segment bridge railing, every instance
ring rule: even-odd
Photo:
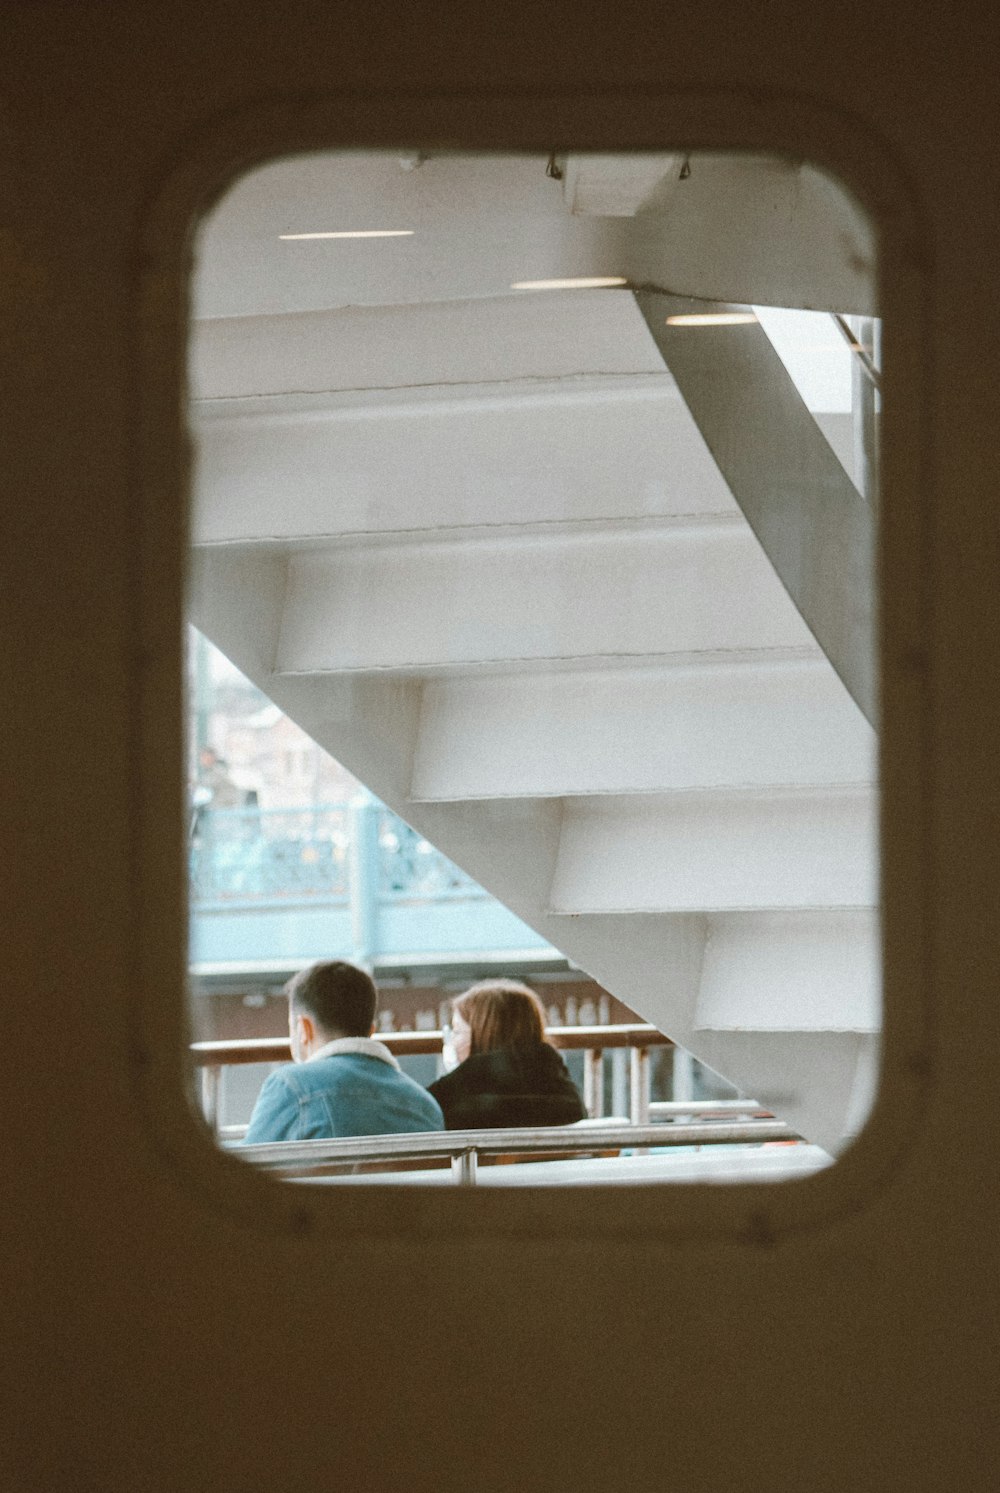
[[[489,896],[473,879],[451,862],[428,841],[386,808],[378,804],[375,821],[378,849],[377,897],[384,902],[465,899],[480,899]]]
[[[213,809],[209,805],[194,812],[190,851],[191,907],[201,910],[272,907],[299,901],[328,906],[347,905],[358,893],[385,904],[449,900],[483,900],[489,895],[418,833],[373,798],[362,797],[351,802],[312,805],[299,808],[263,809],[253,806]]]

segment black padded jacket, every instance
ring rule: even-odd
[[[497,1128],[569,1124],[587,1117],[583,1103],[559,1053],[546,1042],[531,1045],[503,1048],[472,1055],[452,1071],[430,1085],[429,1090],[442,1109],[447,1129]]]

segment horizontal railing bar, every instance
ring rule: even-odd
[[[378,890],[377,900],[380,905],[402,906],[409,905],[414,907],[443,903],[453,904],[466,901],[476,901],[489,899],[490,894],[480,887],[472,885],[456,888],[432,889],[423,892],[412,887],[399,890]]]
[[[192,1043],[190,1049],[197,1066],[224,1066],[254,1063],[290,1061],[291,1055],[289,1039],[284,1037],[240,1039]],[[376,1039],[384,1044],[395,1056],[434,1054],[442,1051],[442,1037],[439,1031],[415,1031],[399,1033],[375,1033]]]
[[[741,1115],[771,1118],[773,1113],[765,1107],[754,1101],[735,1099],[727,1100],[714,1100],[650,1102],[649,1111],[651,1119],[667,1119],[677,1115],[702,1115],[723,1113],[728,1116]]]
[[[547,1037],[556,1047],[566,1050],[607,1050],[621,1048],[674,1047],[674,1041],[654,1027],[645,1023],[618,1023],[605,1025],[573,1026],[548,1028]]]
[[[305,819],[346,813],[349,807],[349,800],[339,800],[314,804],[284,806],[267,808],[256,805],[230,805],[223,808],[214,808],[210,801],[203,805],[195,805],[205,809],[221,822],[249,817],[262,820],[278,818],[293,819]]]
[[[291,1055],[289,1038],[269,1038],[235,1039],[224,1041],[197,1042],[190,1045],[190,1051],[196,1066],[225,1066],[254,1063],[290,1061]]]
[[[739,1100],[650,1102],[650,1120],[671,1119],[675,1116],[687,1116],[702,1117],[720,1115],[729,1118],[739,1116],[767,1119],[775,1118],[773,1112],[753,1101]],[[245,1123],[241,1125],[232,1125],[221,1127],[218,1133],[222,1139],[235,1138],[245,1133],[248,1127]],[[608,1116],[607,1123],[613,1123],[612,1117]]]
[[[297,1169],[336,1164],[459,1156],[471,1149],[482,1155],[633,1149],[639,1147],[668,1147],[796,1141],[801,1137],[781,1121],[750,1121],[741,1123],[713,1123],[665,1126],[659,1125],[540,1127],[528,1129],[468,1130],[267,1143],[251,1145],[226,1145],[243,1158],[265,1168]]]
[[[713,1102],[708,1101],[652,1103],[650,1107],[651,1120],[670,1120],[674,1115],[695,1116],[705,1121],[706,1117],[718,1115],[731,1119],[735,1116],[753,1117],[758,1120],[770,1120],[776,1118],[773,1113],[759,1105],[740,1100]],[[217,1131],[217,1137],[222,1141],[238,1140],[244,1136],[249,1128],[247,1123],[220,1126]],[[616,1122],[613,1117],[607,1117],[606,1123],[610,1125]],[[671,1124],[671,1130],[676,1129],[675,1125]]]
[[[268,892],[240,891],[197,899],[198,910],[203,913],[243,913],[249,909],[262,913],[275,911],[293,912],[318,908],[349,907],[349,894],[344,890],[329,891],[325,888],[310,892],[297,888],[286,895],[278,895]]]
[[[564,1050],[581,1050],[624,1048],[671,1047],[674,1043],[654,1027],[641,1023],[621,1023],[612,1025],[551,1028],[547,1034],[553,1045]],[[195,1042],[189,1046],[196,1066],[223,1066],[252,1063],[286,1061],[290,1059],[290,1045],[286,1037]],[[397,1056],[441,1053],[444,1038],[439,1030],[409,1032],[375,1033],[375,1037]]]

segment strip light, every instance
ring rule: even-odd
[[[511,286],[512,290],[526,291],[572,289],[592,289],[622,287],[628,283],[626,277],[580,277],[514,282]]]
[[[753,312],[728,312],[726,313],[707,313],[674,315],[666,318],[666,324],[672,326],[723,326],[753,324],[758,320]]]
[[[386,238],[413,236],[415,230],[358,230],[354,231],[332,231],[280,234],[279,239],[287,241]]]

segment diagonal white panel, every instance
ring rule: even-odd
[[[465,799],[503,796],[604,794],[740,787],[862,785],[875,781],[875,735],[823,658],[769,663],[765,654],[739,663],[569,671],[431,680],[425,683],[411,796],[416,799]]]
[[[285,600],[287,569],[284,554],[249,549],[237,551],[196,551],[191,555],[187,600],[189,620],[251,679],[263,688],[274,667]]]
[[[558,862],[551,893],[551,910],[559,913],[870,907],[877,902],[877,844],[874,794],[848,793],[799,796],[739,794],[687,795],[653,798],[584,798],[566,801]]]
[[[599,524],[627,520],[739,512],[684,403],[669,379],[650,373],[644,386],[548,384],[480,391],[475,400],[437,389],[421,396],[384,396],[363,406],[345,396],[323,396],[320,408],[265,411],[256,403],[248,413],[214,413],[197,425],[193,528],[196,544],[365,534],[417,535],[422,530],[467,528],[488,533],[517,525]]]
[[[281,672],[394,669],[412,670],[572,659],[623,659],[673,652],[812,647],[812,638],[748,530],[729,526],[546,536],[511,540],[332,549],[291,555],[278,663]]]
[[[862,1088],[864,1079],[870,1071],[871,1035],[851,1032],[717,1032],[705,1030],[695,1033],[690,1046],[697,1056],[718,1073],[738,1074],[741,1090],[778,1114],[805,1137],[834,1155],[842,1149],[846,1138],[857,1133],[867,1109]]]
[[[881,1019],[879,922],[875,908],[853,910],[722,914],[710,917],[696,1020],[699,1027],[736,1030],[878,1031]]]
[[[630,293],[583,291],[572,294],[542,293],[424,303],[342,307],[336,310],[217,318],[194,323],[190,348],[191,381],[197,414],[204,402],[294,394],[426,389],[475,391],[518,381],[653,375],[671,383]]]

